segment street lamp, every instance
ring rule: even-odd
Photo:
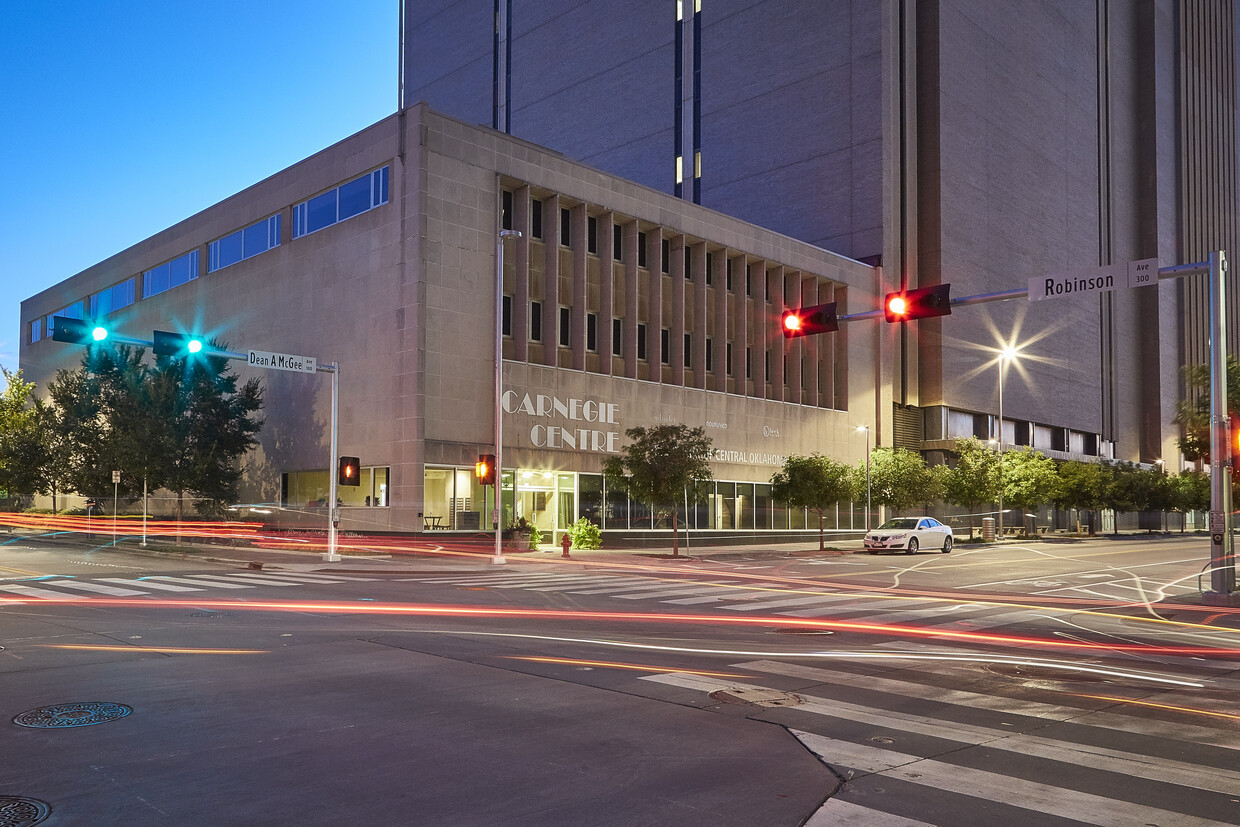
[[[501,510],[502,488],[502,336],[504,240],[509,237],[522,237],[520,231],[504,229],[499,232],[497,240],[496,299],[495,372],[494,378],[495,392],[495,497],[493,515],[495,527],[495,544],[492,564],[503,565],[506,561],[502,554],[502,529]]]
[[[857,427],[857,432],[864,431],[866,435],[866,486],[867,492],[866,507],[866,531],[868,532],[871,527],[871,485],[870,430],[868,425],[861,425]]]
[[[1003,402],[1004,364],[1010,360],[1014,360],[1017,354],[1017,350],[1009,345],[1000,350],[998,360],[999,373],[998,378],[998,422],[997,445],[999,478],[997,536],[1002,540],[1003,532],[1003,492],[1004,484],[1003,461]]]

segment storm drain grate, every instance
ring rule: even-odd
[[[190,612],[190,617],[223,618],[232,616],[232,614],[228,612],[203,609]]]
[[[804,704],[804,698],[793,693],[760,687],[729,687],[708,693],[712,699],[726,703],[754,705],[764,707],[789,707]]]
[[[22,726],[36,728],[63,728],[85,726],[103,723],[125,717],[132,713],[132,708],[122,704],[107,702],[80,702],[62,704],[37,708],[20,714],[13,719],[14,723]]]
[[[46,803],[36,799],[14,796],[0,795],[0,827],[29,827],[43,821],[50,813],[50,807]]]

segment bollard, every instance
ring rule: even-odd
[[[562,558],[569,558],[569,551],[572,542],[570,534],[565,533],[562,538],[561,544],[563,549]]]

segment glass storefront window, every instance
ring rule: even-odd
[[[330,489],[330,479],[327,471],[297,471],[284,474],[284,505],[295,508],[326,508]],[[388,506],[388,483],[391,470],[387,467],[362,467],[359,486],[337,486],[337,499],[342,507]]]
[[[759,529],[769,529],[773,527],[772,504],[770,493],[770,485],[765,483],[755,484],[754,503],[754,528]]]
[[[754,515],[754,483],[736,483],[736,501],[737,529],[748,530],[755,528]]]
[[[591,474],[579,474],[578,478],[579,500],[579,515],[598,526],[602,526],[603,506],[603,480],[601,475]]]

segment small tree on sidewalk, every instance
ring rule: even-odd
[[[609,457],[604,464],[604,474],[609,486],[628,492],[633,498],[650,506],[657,515],[670,515],[673,533],[673,556],[678,556],[678,507],[687,494],[695,502],[705,494],[705,485],[714,479],[708,463],[712,444],[703,427],[692,428],[680,423],[626,429],[625,434],[632,441],[621,449],[620,456]]]
[[[825,550],[825,540],[823,524],[824,512],[842,500],[849,500],[853,491],[852,471],[847,465],[816,453],[809,456],[791,456],[786,459],[783,468],[771,476],[771,497],[778,501],[784,501],[793,506],[805,508],[818,513],[820,551]]]

